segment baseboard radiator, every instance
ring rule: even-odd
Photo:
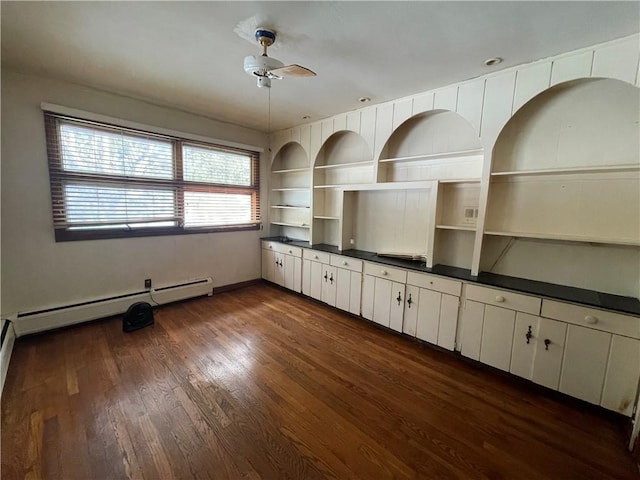
[[[16,336],[13,321],[9,319],[2,319],[1,341],[0,352],[0,397],[1,397],[13,348]]]
[[[100,298],[70,305],[59,306],[35,311],[18,313],[13,326],[17,337],[40,332],[124,313],[132,303],[143,301],[155,306],[204,295],[212,296],[213,286],[213,278],[203,278],[173,285],[160,287],[148,290],[133,292],[105,298]]]

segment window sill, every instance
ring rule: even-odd
[[[55,229],[55,242],[78,241],[126,238],[133,238],[163,236],[214,233],[246,231],[257,230],[261,228],[260,224],[252,224],[250,225],[235,225],[211,227],[206,227],[190,228],[186,229],[173,227],[169,228],[143,228],[126,230],[118,229],[90,230],[79,230]]]

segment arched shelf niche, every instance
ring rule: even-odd
[[[378,170],[378,182],[390,182],[477,178],[481,177],[483,157],[482,145],[477,132],[467,120],[455,112],[444,110],[433,110],[412,117],[399,126],[392,134],[381,151]]]
[[[581,79],[557,85],[537,95],[518,110],[501,131],[494,147],[480,270],[637,298],[640,292],[640,171],[639,117],[640,89],[621,81],[609,79]]]
[[[311,172],[307,155],[303,147],[294,141],[284,145],[274,157],[271,168],[270,215],[271,235],[279,236],[308,241],[310,237],[311,217]]]
[[[332,134],[325,142],[320,149],[314,163],[313,176],[313,212],[312,243],[317,244],[341,245],[341,222],[343,218],[343,193],[341,189],[348,185],[369,184],[373,182],[373,160],[371,150],[364,138],[351,130],[342,130]]]

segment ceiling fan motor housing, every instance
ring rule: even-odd
[[[259,55],[260,56],[248,56],[244,58],[244,69],[246,73],[261,77],[267,76],[267,73],[271,70],[279,68],[285,65],[280,61],[271,57]]]

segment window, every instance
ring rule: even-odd
[[[45,118],[54,228],[57,241],[239,230],[259,228],[259,160],[257,152],[198,142],[86,121],[45,112]]]

